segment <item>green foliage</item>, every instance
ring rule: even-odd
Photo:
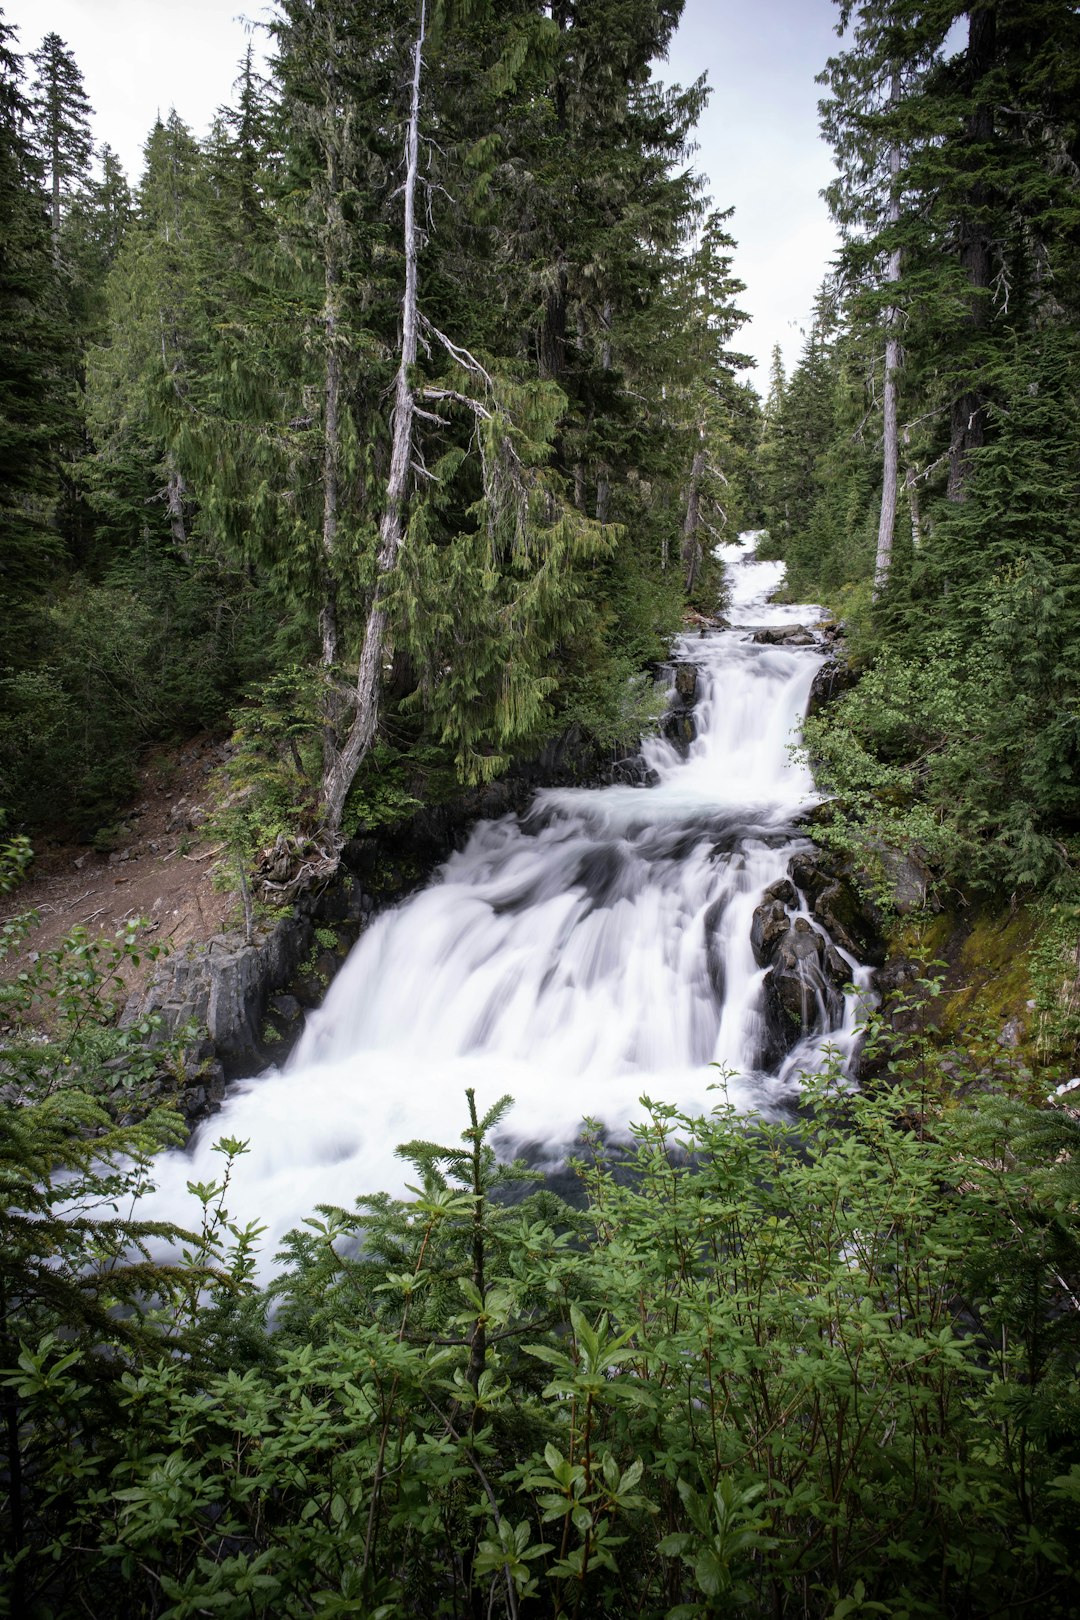
[[[38,1101],[72,1087],[128,1116],[154,1106],[163,1091],[168,1090],[186,1031],[180,1031],[172,1041],[155,1046],[160,1020],[148,1020],[119,1028],[116,1021],[129,992],[124,972],[158,960],[162,948],[141,938],[145,925],[140,918],[124,923],[112,940],[77,926],[48,951],[28,950],[38,918],[33,912],[10,917],[0,927],[0,964],[17,953],[17,971],[0,981],[0,1007],[5,1025],[3,1071],[11,1102]]]
[[[410,1199],[363,1198],[352,1213],[325,1207],[287,1241],[268,1336],[237,1339],[237,1322],[264,1314],[250,1275],[250,1233],[231,1232],[224,1202],[237,1143],[223,1143],[225,1178],[194,1191],[203,1219],[187,1257],[211,1291],[198,1316],[179,1282],[154,1318],[163,1335],[188,1322],[190,1356],[155,1356],[145,1345],[111,1366],[47,1331],[25,1343],[7,1376],[34,1460],[28,1589],[51,1613],[270,1614],[466,1614],[701,1616],[712,1614],[975,1616],[1012,1613],[1037,1586],[1043,1613],[1066,1616],[1080,1579],[1070,1529],[1080,1449],[1076,1311],[1062,1307],[1080,1279],[1076,1125],[1069,1114],[996,1099],[943,1116],[894,1069],[892,1089],[859,1097],[827,1075],[812,1086],[800,1126],[743,1120],[722,1103],[701,1119],[650,1103],[628,1165],[609,1167],[595,1142],[580,1169],[587,1206],[577,1214],[541,1190],[513,1204],[498,1195],[525,1172],[497,1162],[490,1146],[509,1099],[480,1114],[473,1098],[461,1147],[408,1143],[418,1182]]]
[[[931,541],[911,558],[863,633],[877,660],[857,689],[807,726],[807,745],[823,765],[825,786],[838,794],[841,823],[852,843],[882,838],[902,848],[916,842],[952,881],[995,891],[1073,884],[1071,843],[1077,826],[1080,690],[1074,635],[1079,603],[1075,561],[1078,424],[1073,391],[1080,361],[1071,334],[1048,335],[1016,362],[994,441],[973,452],[967,499],[940,508]]]
[[[292,664],[249,689],[247,703],[232,714],[234,727],[225,764],[218,777],[220,797],[208,825],[213,836],[223,841],[242,869],[280,837],[302,832],[312,821],[312,785],[320,744],[321,682],[306,669]]]
[[[0,846],[0,894],[8,894],[20,884],[33,860],[33,851],[29,840],[23,834],[4,839]],[[0,812],[0,828],[7,817]]]
[[[855,659],[871,669],[863,686],[810,726],[807,740],[838,797],[830,836],[871,863],[875,846],[918,847],[946,884],[1003,894],[1055,886],[1071,894],[1077,814],[1076,542],[1080,285],[1074,244],[1079,192],[1056,158],[1076,136],[1070,93],[1080,75],[1080,37],[1071,8],[1056,3],[969,8],[869,1],[840,8],[849,39],[823,75],[831,92],[821,111],[841,170],[829,198],[846,240],[839,275],[819,305],[800,365],[790,381],[776,371],[765,413],[763,486],[770,541],[788,563],[788,585],[796,597],[819,597],[847,620]],[[885,326],[898,330],[898,506],[887,589],[871,585],[882,488],[882,372]]]

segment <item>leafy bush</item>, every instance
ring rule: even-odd
[[[324,1208],[287,1242],[281,1274],[267,1299],[250,1282],[249,1234],[229,1233],[225,1182],[196,1191],[208,1240],[189,1249],[206,1291],[198,1318],[190,1317],[191,1294],[158,1285],[153,1323],[160,1346],[105,1352],[36,1321],[5,1374],[27,1457],[22,1527],[7,1518],[8,1574],[22,1560],[25,1613],[118,1615],[622,1616],[793,1615],[985,1616],[1018,1613],[1036,1593],[1041,1614],[1066,1616],[1080,1594],[1072,1524],[1080,1488],[1078,1130],[1068,1115],[1005,1101],[931,1118],[924,1096],[851,1094],[827,1074],[810,1089],[800,1125],[741,1119],[723,1102],[700,1119],[651,1103],[630,1157],[615,1170],[594,1135],[578,1169],[588,1204],[576,1212],[541,1189],[513,1204],[498,1189],[528,1173],[498,1165],[490,1145],[508,1101],[471,1120],[459,1148],[416,1142],[402,1149],[418,1173],[411,1199],[364,1198],[353,1212]],[[192,1323],[182,1359],[169,1350],[176,1319]],[[251,1332],[270,1309],[272,1331]]]

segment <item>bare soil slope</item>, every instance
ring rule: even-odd
[[[134,918],[146,919],[148,939],[170,950],[212,937],[227,927],[236,910],[235,895],[216,891],[211,878],[222,852],[204,830],[210,805],[209,778],[225,756],[221,739],[203,736],[172,750],[156,749],[140,769],[140,789],[134,800],[117,818],[113,850],[106,852],[85,845],[44,841],[35,844],[35,861],[28,880],[0,903],[0,919],[34,909],[41,919],[24,944],[24,953],[50,951],[76,926],[84,926],[90,935],[112,936]],[[135,975],[128,969],[129,988],[135,988]]]

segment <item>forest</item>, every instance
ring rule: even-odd
[[[828,203],[843,238],[790,376],[777,350],[763,401],[744,377],[734,219],[693,170],[694,127],[711,89],[658,79],[683,0],[274,0],[266,68],[252,50],[204,140],[173,111],[149,131],[139,178],[94,143],[81,69],[58,34],[23,42],[0,14],[0,807],[0,1481],[0,1615],[18,1620],[292,1616],[479,1617],[1062,1617],[1080,1607],[1080,1113],[1073,1105],[1080,1037],[1080,11],[1068,0],[836,0],[837,52],[819,64],[822,126],[837,161]],[[796,1118],[746,1122],[717,1083],[699,1115],[650,1099],[627,1149],[587,1123],[570,1200],[494,1149],[510,1099],[463,1097],[460,1141],[403,1143],[409,1197],[358,1187],[352,1209],[324,1205],[288,1237],[269,1285],[257,1263],[259,1232],[230,1214],[230,1187],[248,1145],[223,1136],[218,1178],[192,1187],[200,1224],[180,1230],[139,1208],[159,1152],[186,1139],[174,1095],[187,1036],[117,1020],[124,971],[159,949],[138,926],[37,951],[23,895],[35,852],[58,840],[105,853],[147,753],[205,733],[230,738],[210,822],[239,907],[268,848],[287,852],[285,895],[337,880],[348,841],[504,774],[557,741],[610,760],[659,722],[654,673],[681,627],[722,624],[726,581],[715,548],[750,529],[785,568],[789,601],[823,603],[844,637],[838,692],[806,721],[804,747],[826,799],[812,837],[860,883],[900,974],[868,1022],[860,1088],[833,1063],[807,1078]],[[997,977],[1018,1000],[964,1000],[962,946],[1008,940]],[[926,880],[914,912],[889,895],[898,853]],[[1018,1007],[1025,1029],[1006,1063],[999,1030]]]

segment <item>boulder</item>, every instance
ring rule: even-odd
[[[767,626],[754,631],[750,639],[755,643],[767,645],[786,646],[808,646],[817,644],[817,637],[805,625],[789,625]]]
[[[697,734],[696,725],[692,711],[682,708],[675,708],[668,711],[662,722],[662,733],[685,758]]]
[[[841,1021],[843,1010],[842,986],[849,977],[847,966],[805,916],[798,916],[774,949],[772,964],[764,980],[766,1032],[765,1062],[771,1066],[781,1061],[802,1037],[813,1032],[834,1027]]]
[[[860,678],[858,672],[842,658],[831,655],[816,673],[810,692],[807,707],[807,717],[813,717],[845,692],[855,686]]]
[[[860,962],[879,967],[884,960],[884,948],[873,920],[849,883],[843,879],[836,879],[818,892],[811,900],[811,909],[814,916],[827,931],[834,942]]]
[[[892,905],[898,914],[903,915],[925,908],[929,901],[933,876],[929,868],[915,851],[901,851],[881,843],[875,843],[872,847],[881,867]]]
[[[769,966],[780,943],[789,930],[790,922],[787,910],[781,901],[775,899],[762,902],[754,911],[751,927],[751,943],[755,959],[759,967]]]
[[[793,856],[789,863],[788,870],[790,879],[812,904],[821,893],[835,881],[835,874],[826,870],[824,864],[808,852],[800,852]]]
[[[691,707],[697,699],[699,674],[698,666],[690,663],[675,664],[675,690],[685,707]]]
[[[751,927],[751,942],[755,958],[759,967],[765,967],[770,963],[779,943],[788,932],[790,925],[788,907],[794,908],[798,906],[798,896],[792,883],[787,879],[782,879],[768,887],[764,892],[761,902],[754,911]]]

